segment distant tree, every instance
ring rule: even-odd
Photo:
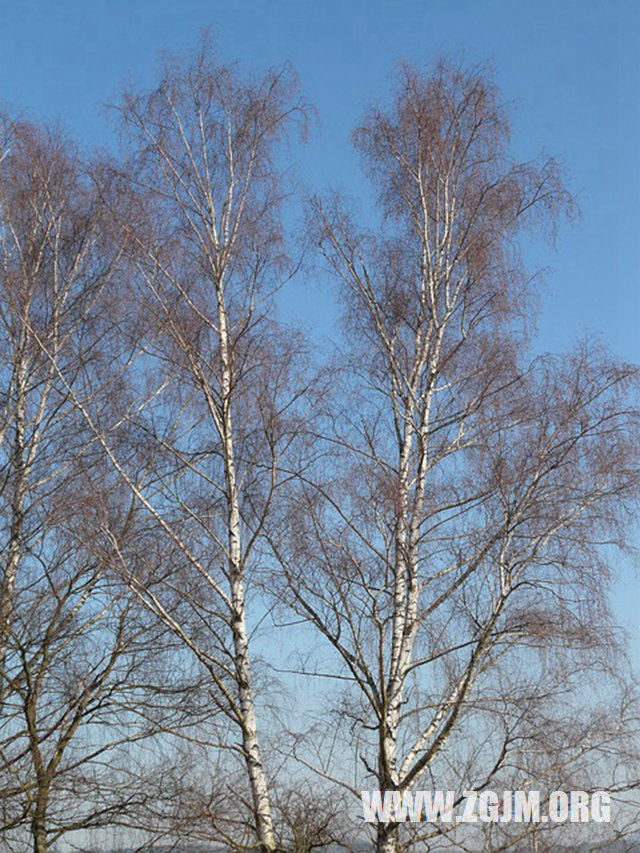
[[[341,710],[353,747],[353,777],[322,767],[356,795],[370,787],[391,791],[436,788],[462,789],[542,788],[576,780],[589,789],[621,780],[620,766],[606,778],[607,753],[627,754],[622,741],[637,725],[636,705],[624,696],[617,712],[611,694],[617,649],[606,600],[614,548],[626,546],[638,496],[637,368],[616,362],[602,347],[587,341],[565,356],[528,358],[526,329],[533,305],[516,240],[523,228],[553,224],[573,207],[553,159],[518,164],[509,154],[509,119],[488,74],[442,63],[428,76],[405,67],[392,107],[371,110],[352,138],[378,193],[381,217],[377,230],[360,230],[340,201],[314,202],[312,224],[326,260],[341,285],[346,343],[325,430],[325,456],[302,476],[270,541],[286,580],[285,599],[325,640],[316,662],[305,667],[344,686]],[[375,828],[378,853],[395,853],[431,839],[438,850],[445,838],[465,849],[481,831],[487,835],[483,850],[506,850],[533,830],[531,825],[405,826],[390,820]],[[627,762],[624,788],[633,778]]]

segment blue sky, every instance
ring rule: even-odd
[[[640,362],[640,260],[640,4],[634,0],[536,0],[252,0],[0,0],[0,102],[31,120],[57,120],[84,145],[109,146],[114,137],[103,105],[114,100],[124,80],[143,86],[152,84],[160,50],[181,51],[194,46],[203,28],[210,28],[224,58],[256,70],[290,61],[300,75],[304,96],[318,110],[319,122],[300,161],[304,181],[316,190],[335,184],[356,196],[360,182],[358,162],[347,141],[366,104],[388,97],[398,61],[425,65],[442,54],[455,54],[472,62],[490,60],[505,100],[513,103],[514,149],[519,158],[529,158],[544,148],[562,161],[582,212],[581,222],[562,230],[556,251],[535,243],[530,250],[531,264],[549,266],[537,346],[561,350],[586,330],[600,331],[616,353],[626,360]],[[633,628],[640,600],[629,577],[617,588],[616,609],[621,621]],[[308,318],[327,319],[317,297],[306,306]],[[640,631],[634,630],[635,659],[640,661]]]

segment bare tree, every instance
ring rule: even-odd
[[[88,354],[77,351],[77,334],[102,286],[96,281],[95,222],[91,213],[91,201],[82,185],[78,155],[63,136],[3,117],[1,123],[6,152],[0,165],[0,309],[2,361],[2,409],[0,433],[3,475],[1,498],[5,505],[0,610],[0,674],[13,618],[14,590],[21,562],[42,535],[39,525],[42,513],[55,502],[55,489],[81,451],[85,431],[78,442],[70,438],[79,422],[67,393],[57,384],[57,371],[69,369],[70,376],[77,376]],[[41,347],[45,343],[52,358],[46,357]]]
[[[259,545],[300,431],[306,379],[296,364],[303,348],[297,334],[278,326],[274,314],[274,296],[291,275],[280,218],[286,188],[276,154],[277,146],[302,114],[295,78],[287,68],[244,83],[232,69],[217,64],[207,43],[190,61],[167,60],[160,85],[151,93],[125,95],[119,109],[130,154],[127,169],[119,176],[120,198],[112,213],[122,229],[124,250],[136,269],[131,311],[145,338],[127,377],[132,395],[117,431],[100,430],[90,404],[78,404],[108,458],[176,559],[171,568],[128,577],[132,590],[193,654],[208,676],[210,701],[229,723],[217,746],[228,750],[228,761],[242,759],[244,782],[236,788],[234,768],[227,763],[228,791],[233,807],[210,815],[213,837],[238,846],[257,844],[262,852],[276,848],[269,775],[259,741],[254,670],[249,635],[266,610],[258,598],[251,616],[247,606],[260,566]]]
[[[189,699],[190,682],[172,671],[180,659],[148,613],[108,569],[106,564],[73,546],[68,536],[60,536],[55,548],[51,530],[40,572],[22,571],[16,590],[14,618],[7,646],[7,690],[0,747],[1,798],[3,810],[2,831],[5,845],[19,844],[28,829],[34,853],[46,853],[59,839],[100,827],[142,828],[157,835],[167,823],[149,819],[159,813],[160,783],[152,777],[149,751],[170,740],[174,732],[195,722],[195,715],[185,722],[185,712],[195,710]],[[167,753],[163,758],[164,774],[171,772]]]
[[[133,823],[152,789],[140,786],[129,751],[136,742],[173,729],[181,714],[169,688],[177,681],[165,666],[180,660],[166,640],[167,630],[151,619],[119,577],[123,552],[131,569],[137,560],[130,546],[133,530],[139,545],[142,540],[130,494],[106,467],[99,446],[78,410],[77,400],[91,399],[95,407],[109,408],[102,376],[113,320],[106,311],[120,250],[109,239],[109,225],[84,163],[70,142],[60,134],[4,117],[1,122],[7,151],[0,165],[0,340],[2,395],[0,438],[0,502],[2,506],[0,598],[0,795],[3,844],[20,843],[28,830],[34,852],[43,853],[62,836],[87,827]],[[104,541],[105,519],[111,535]]]
[[[347,343],[343,359],[344,385],[327,420],[324,462],[301,478],[270,542],[287,579],[286,600],[325,638],[325,655],[303,669],[346,684],[341,712],[355,749],[353,777],[323,768],[358,796],[361,787],[403,792],[415,786],[480,790],[500,783],[523,788],[556,776],[558,757],[526,754],[542,727],[566,735],[563,770],[579,765],[586,740],[606,753],[611,734],[593,707],[580,709],[589,672],[603,679],[614,641],[605,600],[612,547],[624,545],[638,492],[637,370],[617,363],[598,345],[586,343],[565,357],[526,360],[526,328],[532,300],[515,239],[524,227],[553,223],[572,206],[553,160],[519,164],[509,157],[509,119],[487,74],[443,63],[427,76],[405,67],[392,108],[370,111],[353,138],[377,190],[383,217],[377,233],[359,231],[339,202],[315,203],[313,221],[325,257],[343,287]],[[391,853],[444,834],[463,847],[469,843],[469,828],[413,827],[411,832],[391,820],[377,825],[377,850]],[[516,842],[513,836],[500,842],[490,837],[486,849],[505,849]],[[581,742],[570,736],[580,721]]]

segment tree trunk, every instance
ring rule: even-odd
[[[35,810],[32,817],[31,824],[31,828],[33,844],[33,853],[48,853],[49,848],[46,827],[46,815],[48,795],[48,791],[44,791],[39,787],[36,796]]]
[[[242,579],[240,578],[234,583],[233,596],[234,609],[233,622],[234,649],[236,657],[236,668],[238,684],[239,701],[242,717],[242,740],[244,756],[251,788],[257,832],[261,853],[272,853],[276,848],[267,776],[265,772],[258,738],[254,695],[252,686],[249,647],[247,637],[245,607]]]
[[[276,848],[268,783],[264,767],[258,738],[254,696],[252,684],[243,577],[242,534],[235,460],[231,406],[232,370],[228,331],[228,323],[221,282],[218,283],[218,312],[220,335],[222,374],[221,390],[223,403],[222,420],[226,481],[227,485],[229,568],[232,602],[232,629],[238,696],[240,708],[243,752],[247,770],[253,803],[255,824],[261,853],[272,853]]]
[[[15,477],[11,507],[11,522],[7,564],[4,571],[0,588],[0,709],[5,699],[5,689],[2,683],[6,662],[7,648],[13,616],[15,584],[22,553],[22,543],[24,508],[26,489],[25,434],[25,415],[26,406],[24,389],[25,381],[25,372],[23,363],[21,358],[16,370],[16,411],[12,466]]]

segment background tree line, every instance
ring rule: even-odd
[[[601,343],[586,339],[562,355],[535,355],[528,342],[536,295],[517,243],[523,232],[554,228],[575,207],[553,158],[516,162],[509,151],[509,115],[487,70],[443,62],[426,71],[403,68],[392,104],[368,111],[352,138],[378,197],[378,218],[360,216],[339,196],[306,199],[305,247],[333,277],[344,328],[332,352],[319,352],[277,310],[308,273],[292,250],[300,236],[288,211],[295,187],[287,160],[287,139],[305,130],[309,112],[289,67],[251,79],[219,63],[206,40],[193,56],[166,60],[156,89],[124,92],[116,110],[123,146],[117,157],[80,152],[64,134],[4,114],[0,130],[0,496],[2,504],[0,592],[0,833],[3,849],[44,851],[188,843],[245,851],[306,853],[330,844],[373,845],[379,853],[419,850],[547,850],[633,834],[638,827],[633,791],[638,779],[638,695],[607,603],[608,581],[621,551],[631,548],[639,485],[638,370],[616,360]],[[456,789],[610,790],[619,796],[611,826],[386,824],[363,826],[359,796],[367,790]]]

